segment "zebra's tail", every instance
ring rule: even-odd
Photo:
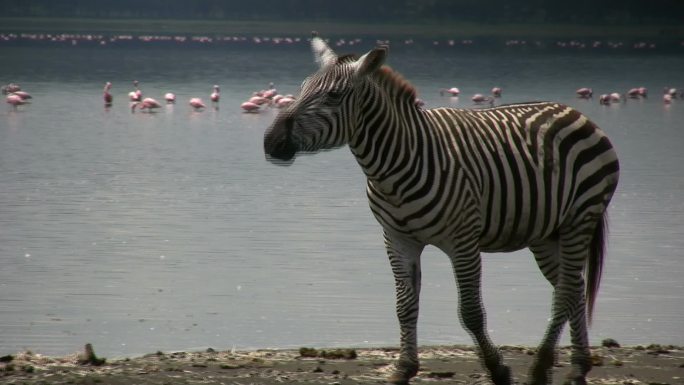
[[[604,261],[606,238],[608,228],[607,215],[605,211],[599,220],[595,229],[594,234],[589,247],[589,256],[586,263],[585,272],[586,274],[585,295],[587,307],[587,314],[589,325],[592,321],[594,304],[597,297],[600,284]]]

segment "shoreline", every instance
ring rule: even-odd
[[[11,384],[111,384],[115,385],[134,384],[144,385],[169,384],[256,384],[273,385],[285,383],[322,385],[371,384],[382,383],[389,374],[398,355],[398,348],[328,349],[301,348],[297,349],[241,351],[216,351],[210,348],[202,352],[157,352],[138,357],[109,360],[97,356],[86,348],[86,352],[76,353],[63,357],[48,357],[28,352],[0,358],[0,382]],[[684,383],[684,347],[652,344],[648,346],[618,347],[591,347],[594,367],[587,377],[588,384],[653,385],[674,385]],[[419,348],[421,370],[413,383],[430,381],[441,384],[458,384],[488,383],[488,379],[472,346],[432,346]],[[526,373],[534,358],[534,348],[522,346],[501,346],[505,363],[511,367],[516,383],[526,383]],[[555,384],[562,384],[569,367],[570,347],[560,347],[553,371]]]
[[[116,34],[199,34],[240,35],[250,34],[261,35],[291,35],[309,36],[312,30],[318,30],[323,36],[334,37],[350,34],[381,37],[412,36],[419,38],[494,38],[555,39],[578,38],[603,39],[607,38],[638,39],[684,39],[684,26],[652,24],[644,25],[597,25],[534,23],[530,24],[516,23],[434,22],[391,23],[347,22],[316,20],[283,21],[279,20],[199,20],[151,19],[63,18],[13,17],[0,17],[0,32],[29,33],[93,33]]]
[[[119,47],[234,47],[282,47],[307,45],[312,30],[316,30],[338,48],[349,47],[364,43],[386,44],[400,48],[478,51],[501,51],[604,52],[683,53],[684,49],[684,26],[660,25],[611,25],[607,26],[564,24],[528,24],[428,23],[415,22],[406,24],[303,21],[188,20],[138,19],[0,18],[0,47],[48,46]]]

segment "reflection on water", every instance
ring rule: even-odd
[[[380,232],[366,205],[363,175],[346,149],[299,158],[291,167],[276,167],[263,160],[262,133],[276,113],[241,114],[238,105],[273,80],[282,93],[295,93],[302,79],[313,69],[309,49],[246,51],[152,49],[40,48],[3,48],[2,83],[18,82],[34,95],[33,104],[16,110],[0,110],[0,355],[27,349],[49,354],[71,353],[90,341],[101,355],[121,355],[212,346],[218,348],[396,345],[399,337],[394,312],[393,279],[384,254]],[[417,56],[407,49],[390,53],[390,64],[414,83],[428,106],[469,106],[469,96],[501,85],[505,102],[546,99],[569,103],[587,114],[609,134],[621,158],[621,182],[610,212],[611,226],[608,259],[590,342],[612,337],[625,344],[658,342],[684,344],[684,296],[681,261],[684,231],[683,102],[663,107],[658,94],[664,85],[683,85],[681,56],[579,56],[422,52]],[[484,292],[492,335],[498,344],[534,344],[540,339],[550,312],[550,289],[527,252],[486,255]],[[420,333],[421,344],[470,343],[457,321],[456,292],[447,259],[432,248],[425,253]],[[641,85],[651,88],[652,98],[608,107],[574,98],[574,89],[589,85],[598,93],[624,90]],[[140,80],[143,92],[160,100],[166,91],[176,92],[179,103],[154,114],[130,113],[126,99],[133,78]],[[214,83],[222,86],[221,108],[195,113],[186,104],[191,96],[207,98]],[[100,93],[105,81],[113,82],[114,107],[104,110]],[[438,88],[458,86],[464,95],[460,100],[439,96]]]

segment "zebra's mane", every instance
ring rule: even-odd
[[[387,65],[383,65],[380,69],[376,71],[375,75],[380,84],[385,87],[389,87],[399,95],[404,95],[412,102],[414,102],[417,96],[417,92],[413,85],[400,74]],[[338,56],[336,63],[338,65],[343,65],[347,63],[353,62],[359,59],[359,55],[353,54],[346,54]]]
[[[417,96],[417,92],[413,85],[400,74],[387,65],[383,65],[376,73],[376,76],[382,85],[386,87],[389,87],[396,91],[398,95],[404,96],[410,100],[413,104]]]
[[[345,54],[341,55],[338,57],[336,62],[338,65],[348,63],[348,62],[352,62],[358,60],[359,56],[357,54],[349,53],[350,54]]]

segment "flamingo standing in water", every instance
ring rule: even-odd
[[[270,103],[271,101],[272,100],[265,97],[256,95],[253,95],[248,101],[255,104],[259,105],[259,106]]]
[[[13,93],[9,94],[6,98],[6,103],[10,104],[14,110],[17,110],[19,105],[29,104],[30,102],[20,96]]]
[[[268,87],[267,89],[263,89],[255,92],[252,94],[255,95],[265,97],[270,99],[277,95],[277,91],[275,87],[273,82],[270,82]]]
[[[213,91],[210,96],[210,98],[213,103],[218,103],[220,99],[220,89],[218,85],[214,85],[213,87]]]
[[[133,84],[136,90],[129,92],[129,99],[133,102],[138,102],[142,101],[142,92],[139,88],[139,83],[136,79],[135,81],[134,79]]]
[[[163,107],[159,102],[152,98],[145,98],[141,101],[137,102],[131,102],[131,112],[135,112],[136,107],[143,111],[147,110],[147,112],[155,112],[157,109]]]
[[[587,99],[591,98],[593,94],[593,90],[590,88],[583,87],[585,88],[576,89],[576,94],[577,94],[579,98]]]
[[[27,92],[23,91],[19,90],[20,91],[11,92],[11,94],[18,96],[23,100],[31,99],[33,97]]]
[[[647,89],[644,87],[639,87],[637,88],[632,88],[626,92],[626,97],[633,99],[644,98],[648,97],[647,96]]]
[[[270,82],[268,88],[269,89],[262,90],[255,93],[255,95],[270,99],[274,98],[277,94],[277,90],[273,82]]]
[[[112,106],[113,98],[110,92],[109,92],[112,86],[112,82],[106,82],[103,92],[103,98],[105,107],[109,107]]]
[[[247,102],[242,103],[240,107],[244,110],[244,112],[254,113],[259,111],[260,109],[260,105],[252,102],[251,101],[247,101]]]
[[[164,97],[167,104],[175,104],[176,97],[174,93],[169,92],[167,93],[166,93]]]
[[[17,84],[13,83],[9,83],[9,84],[2,86],[2,93],[4,94],[8,94],[17,92],[21,90],[21,87]]]
[[[493,106],[494,101],[493,97],[485,96],[482,94],[474,94],[471,99],[474,103],[480,105],[478,104],[488,103]]]
[[[288,106],[294,102],[295,98],[294,97],[289,95],[287,96],[279,95],[275,95],[277,96],[273,98],[273,101],[274,105],[278,108],[283,108]]]
[[[662,100],[663,98],[663,103],[668,105],[672,103],[673,98],[671,94],[667,93],[665,95],[664,93]]]
[[[612,93],[614,94],[601,94],[599,97],[599,104],[604,105],[610,105],[611,103],[618,102],[620,101],[619,94],[617,94],[617,98],[615,97],[617,93]]]
[[[440,96],[443,96],[445,92],[446,93],[453,97],[455,97],[459,96],[460,92],[460,90],[456,87],[452,87],[448,89],[443,88],[441,89],[440,90]]]
[[[663,93],[671,96],[672,99],[677,98],[678,94],[678,92],[676,88],[674,88],[664,87]]]
[[[502,96],[502,88],[498,87],[493,87],[491,91],[493,97],[498,98]]]
[[[631,89],[627,91],[626,96],[631,99],[636,99],[640,97],[639,89],[637,88],[631,88]]]
[[[189,105],[195,109],[197,111],[198,111],[207,107],[206,106],[202,100],[200,99],[202,98],[191,98],[189,102]]]

